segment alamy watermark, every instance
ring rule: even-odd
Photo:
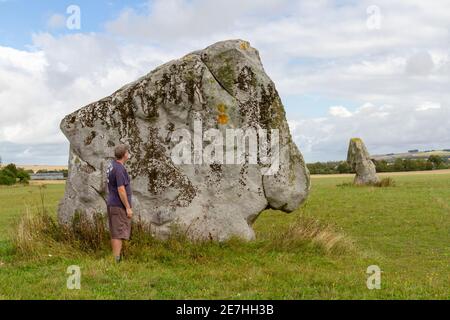
[[[70,275],[67,279],[66,285],[67,289],[72,290],[80,290],[81,288],[81,270],[79,266],[75,265],[70,265],[67,269],[66,273]]]
[[[370,5],[372,6],[367,7],[366,12],[368,16],[366,21],[366,25],[369,30],[380,30],[381,28],[381,21],[382,19],[381,10],[378,6],[374,5]]]
[[[375,265],[371,265],[367,267],[366,273],[370,275],[367,279],[366,284],[368,289],[370,290],[377,289],[381,289],[381,272],[382,272],[379,266]]]
[[[80,30],[81,28],[81,10],[79,6],[77,5],[71,5],[67,7],[66,12],[69,16],[66,21],[66,27],[70,30]]]
[[[261,173],[264,175],[273,175],[277,173],[280,167],[279,144],[279,129],[274,129],[268,130],[260,128],[229,128],[222,130],[211,128],[204,131],[202,117],[196,114],[193,121],[193,135],[189,129],[178,129],[172,132],[170,141],[176,143],[171,152],[171,158],[174,164],[193,164],[197,165],[206,164],[211,164],[241,165],[245,163],[261,165]]]

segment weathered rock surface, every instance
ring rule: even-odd
[[[379,179],[376,174],[376,169],[374,163],[371,161],[370,156],[366,147],[362,140],[359,138],[352,138],[350,141],[348,150],[347,161],[351,167],[356,173],[354,184],[361,185],[373,184],[379,182]]]
[[[232,236],[254,239],[254,232],[251,226],[262,210],[269,207],[289,212],[296,209],[307,197],[310,186],[309,174],[301,154],[292,140],[281,101],[274,84],[264,71],[258,51],[242,40],[229,40],[214,44],[203,50],[193,52],[178,60],[168,62],[136,81],[125,86],[108,97],[87,106],[65,117],[61,123],[61,129],[70,141],[69,173],[64,198],[59,205],[59,220],[63,223],[69,222],[76,211],[91,215],[98,212],[106,213],[106,169],[112,158],[114,146],[123,142],[130,146],[132,156],[126,165],[131,178],[135,218],[140,217],[151,224],[156,236],[164,238],[174,230],[171,226],[176,225],[192,238],[224,240]],[[201,127],[204,132],[213,127],[226,138],[227,129],[240,128],[269,129],[268,141],[275,141],[270,129],[279,129],[279,149],[271,146],[270,153],[279,152],[279,165],[273,175],[263,173],[270,166],[259,158],[257,163],[228,164],[224,162],[179,164],[173,161],[173,151],[178,141],[174,141],[173,134],[183,128],[194,136],[194,119],[202,119]],[[203,150],[210,143],[203,141]]]

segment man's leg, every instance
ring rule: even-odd
[[[121,258],[122,240],[120,239],[111,239],[111,242],[113,254],[116,260],[116,262],[119,262]]]

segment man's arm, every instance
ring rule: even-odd
[[[132,218],[132,210],[130,204],[129,204],[127,195],[126,190],[124,185],[117,187],[119,196],[126,209],[127,214],[128,218]]]

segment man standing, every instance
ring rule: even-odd
[[[131,231],[131,219],[133,214],[132,210],[131,201],[132,196],[129,176],[124,166],[125,163],[129,158],[128,146],[121,144],[116,147],[114,151],[115,155],[115,160],[112,161],[107,171],[108,187],[109,194],[107,204],[107,209],[109,225],[111,236],[111,245],[114,256],[117,263],[121,261],[122,240],[129,240]]]

